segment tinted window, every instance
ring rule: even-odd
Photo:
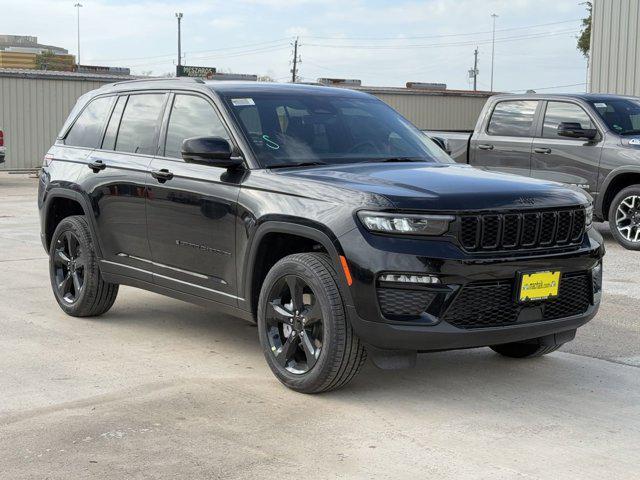
[[[559,123],[564,122],[579,123],[583,129],[590,129],[595,128],[586,112],[579,106],[574,104],[562,102],[548,102],[544,118],[543,137],[552,138],[557,136],[557,130]]]
[[[95,148],[99,146],[101,134],[114,97],[102,97],[94,100],[84,109],[73,125],[65,140],[65,145],[70,145],[91,148]]]
[[[153,155],[156,149],[156,132],[159,125],[163,104],[165,100],[165,94],[139,94],[130,96],[126,105],[117,136],[116,145],[115,150],[125,152]]]
[[[362,96],[343,95],[294,91],[286,92],[251,92],[245,91],[240,94],[226,93],[223,98],[262,165],[267,167],[306,162],[316,162],[339,164],[402,158],[411,161],[440,162],[453,161],[424,134],[396,112],[378,99]]]
[[[531,136],[531,129],[533,122],[535,112],[538,102],[536,101],[505,101],[497,104],[491,117],[488,128],[488,133],[492,135],[513,136],[521,137],[526,136]]]
[[[230,139],[220,119],[211,104],[203,98],[191,95],[176,95],[171,112],[167,133],[165,148],[165,156],[177,158],[181,158],[181,148],[183,140],[187,138],[209,136],[221,137]]]
[[[108,124],[102,145],[102,149],[109,150],[114,150],[117,135],[123,110],[128,96],[120,96],[118,99]]]
[[[640,134],[640,101],[629,99],[604,99],[592,102],[593,107],[611,130],[621,135],[635,135]]]

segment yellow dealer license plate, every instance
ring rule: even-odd
[[[558,296],[560,279],[561,273],[557,271],[556,272],[546,271],[547,272],[525,273],[522,274],[520,285],[519,300],[524,301],[542,300]]]

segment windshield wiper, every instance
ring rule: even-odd
[[[630,130],[622,132],[620,135],[624,136],[629,135],[635,135],[640,134],[640,129],[633,129],[635,130]]]
[[[327,165],[327,163],[326,162],[318,161],[309,161],[305,162],[299,162],[283,164],[271,165],[267,168],[273,169],[280,168],[286,168],[301,167],[308,166]]]
[[[426,162],[425,159],[420,158],[416,157],[389,157],[387,158],[382,158],[366,160],[366,161],[371,162],[377,163],[398,162]]]

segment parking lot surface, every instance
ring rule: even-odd
[[[415,369],[396,372],[381,371],[368,364],[355,381],[341,391],[315,396],[296,394],[280,385],[269,370],[260,351],[256,328],[246,322],[154,294],[123,286],[113,309],[103,317],[91,319],[68,318],[57,306],[50,291],[47,258],[40,243],[36,204],[37,180],[24,176],[0,174],[0,466],[1,478],[228,478],[346,478],[637,479],[640,468],[640,332],[638,316],[640,309],[640,252],[627,252],[614,243],[603,224],[598,226],[607,239],[603,306],[596,318],[579,331],[575,341],[545,358],[520,361],[499,357],[487,348],[421,355]]]

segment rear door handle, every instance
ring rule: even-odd
[[[479,144],[478,147],[481,150],[492,150],[494,149],[494,145],[490,144]]]
[[[551,154],[551,149],[549,148],[534,148],[534,152],[536,153],[543,154]]]
[[[100,171],[105,169],[107,165],[102,161],[104,160],[94,160],[88,164],[88,167],[93,170],[94,173],[98,173]]]
[[[167,181],[172,179],[174,175],[173,173],[166,169],[162,169],[160,170],[155,170],[151,172],[151,175],[161,183],[163,183]]]

